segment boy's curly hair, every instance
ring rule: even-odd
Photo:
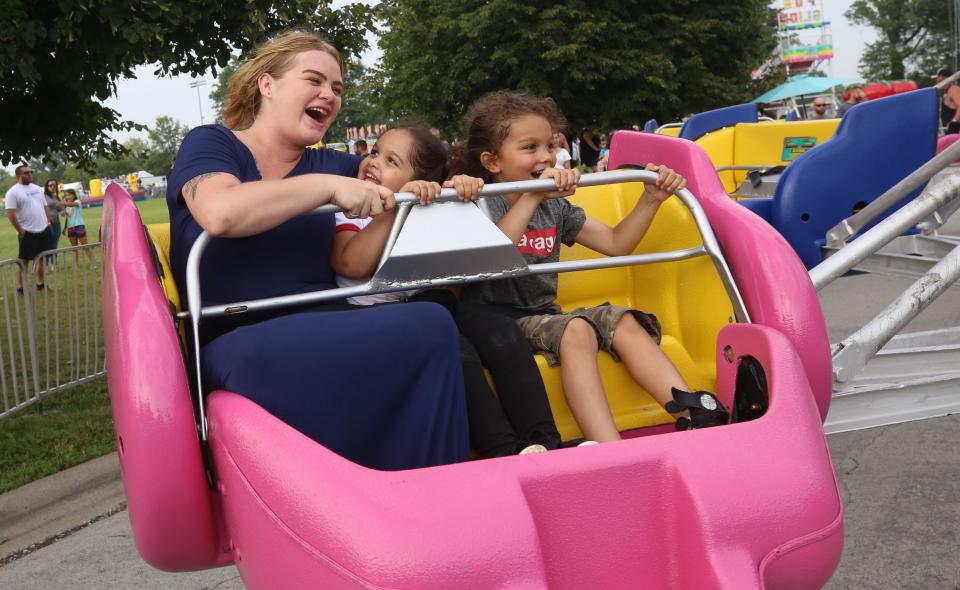
[[[486,182],[492,182],[492,176],[481,163],[480,157],[483,152],[497,153],[509,134],[512,122],[516,119],[525,115],[539,115],[548,121],[555,132],[565,130],[566,121],[554,101],[549,98],[537,97],[523,91],[497,91],[486,94],[473,104],[466,115],[464,139],[451,156],[451,170],[453,174],[464,174],[481,178]]]

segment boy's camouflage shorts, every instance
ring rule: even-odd
[[[572,318],[582,318],[592,326],[597,334],[599,348],[609,353],[616,361],[620,362],[620,357],[613,348],[613,339],[615,328],[625,313],[631,313],[642,328],[659,344],[662,336],[662,330],[658,319],[653,315],[631,308],[604,303],[598,306],[577,308],[568,313],[536,315],[519,318],[517,322],[535,353],[543,354],[551,367],[560,364],[559,352],[561,340],[567,324]]]

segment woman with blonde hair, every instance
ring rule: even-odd
[[[193,129],[182,142],[168,185],[173,271],[184,298],[186,260],[191,246],[203,229],[216,238],[206,250],[200,271],[204,306],[336,288],[335,274],[329,264],[335,229],[334,214],[305,215],[320,205],[336,203],[348,217],[364,218],[394,208],[394,193],[384,187],[357,179],[360,158],[348,153],[304,148],[319,142],[340,111],[343,89],[343,63],[337,50],[313,33],[293,30],[268,42],[240,67],[230,82],[223,125],[207,125]],[[456,328],[444,308],[428,302],[346,311],[345,306],[321,305],[204,320],[200,335],[204,390],[222,389],[242,394],[346,459],[377,469],[405,469],[460,461],[468,455],[468,434]]]

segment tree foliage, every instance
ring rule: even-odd
[[[938,69],[946,65],[953,52],[948,11],[948,3],[941,0],[855,0],[845,15],[852,24],[872,27],[878,31],[878,40],[868,44],[861,58],[858,71],[865,79],[886,79],[927,78]]]
[[[499,88],[522,89],[554,98],[574,125],[596,117],[606,127],[640,124],[648,117],[670,120],[685,112],[696,112],[751,99],[750,71],[761,64],[775,46],[774,14],[766,0],[666,0],[593,2],[578,0],[516,2],[512,0],[385,0],[380,14],[390,29],[381,36],[383,92],[384,104],[399,116],[410,113],[424,115],[448,133],[457,130],[464,111],[480,95]]]
[[[230,80],[238,68],[240,63],[237,58],[233,58],[227,65],[220,70],[218,77],[209,95],[210,100],[215,112],[215,122],[219,124],[223,123],[223,113],[226,103]]]
[[[310,27],[322,32],[346,54],[357,54],[367,47],[363,34],[372,28],[371,8],[355,3],[334,11],[327,0],[248,0],[236,3],[218,3],[215,12],[206,0],[90,0],[83,2],[54,2],[47,0],[6,0],[3,13],[8,24],[0,29],[0,101],[7,116],[0,130],[0,160],[9,162],[46,153],[51,145],[66,145],[69,158],[89,164],[97,152],[118,154],[123,147],[105,134],[140,128],[134,123],[122,120],[119,113],[101,103],[115,92],[118,79],[132,76],[136,66],[156,63],[156,75],[198,74],[227,65],[234,51],[247,51],[273,33],[294,25]]]
[[[149,128],[147,139],[135,136],[123,141],[123,153],[96,156],[83,170],[63,151],[52,151],[27,160],[34,172],[35,183],[40,184],[48,178],[55,178],[62,182],[81,182],[87,187],[91,178],[116,178],[144,170],[156,175],[166,174],[183,138],[189,130],[187,126],[169,116],[160,116]],[[12,185],[17,180],[0,167],[0,192]]]
[[[189,131],[189,127],[168,116],[159,116],[156,120],[154,125],[148,131],[148,141],[149,151],[143,159],[144,166],[149,172],[159,175],[165,174],[169,169],[183,139]]]
[[[379,80],[376,76],[376,72],[368,69],[359,63],[349,63],[344,81],[344,89],[342,105],[339,115],[327,133],[325,141],[342,141],[347,138],[347,128],[386,123],[390,118],[382,103],[382,99],[380,95]]]

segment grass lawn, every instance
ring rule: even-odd
[[[0,493],[113,451],[115,447],[109,400],[105,378],[44,396],[42,407],[30,406],[0,420]],[[37,334],[39,357],[39,373],[28,380],[44,391],[103,369],[103,343],[100,307],[100,268],[77,267],[72,261],[73,254],[67,253],[59,256],[60,270],[47,276],[48,289],[37,294]],[[22,390],[28,381],[22,369],[30,373],[28,362],[24,363],[17,341],[23,334],[14,328],[11,348],[6,327],[8,323],[21,327],[16,318],[23,318],[24,297],[13,294],[13,267],[4,267],[0,273],[0,376],[6,380],[4,387],[10,397],[14,389]],[[166,203],[162,198],[137,202],[145,223],[165,222],[168,218]],[[0,260],[17,257],[17,239],[11,226],[7,231],[0,231]],[[84,209],[84,216],[91,243],[97,240],[103,207]],[[69,242],[63,236],[59,246],[68,248]],[[19,375],[18,386],[11,380],[15,373]],[[96,262],[101,262],[97,251]]]
[[[165,198],[155,198],[137,202],[138,207],[145,224],[168,222],[168,211]],[[18,251],[18,242],[16,232],[6,221],[0,230],[0,260],[11,258],[16,258]],[[91,243],[99,241],[98,239],[101,222],[103,207],[84,207],[83,215],[88,235],[88,239]],[[65,234],[66,232],[64,226],[64,235],[60,237],[59,248],[69,247],[70,243]],[[61,224],[65,223],[61,218]]]
[[[42,414],[37,406],[28,407],[0,422],[0,494],[35,480],[114,451],[115,445],[109,398],[105,379],[99,379],[43,399]]]

